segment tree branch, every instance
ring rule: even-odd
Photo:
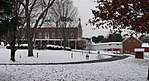
[[[51,3],[50,0],[49,0],[47,8],[45,8],[45,9],[39,16],[34,26],[35,29],[37,27],[40,20],[48,10],[52,5],[53,4],[55,0],[51,0],[53,1]]]

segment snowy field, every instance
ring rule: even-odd
[[[89,54],[88,51],[76,50],[72,51],[56,50],[33,50],[34,56],[35,57],[26,57],[28,56],[27,54],[27,50],[24,50],[20,49],[22,50],[17,50],[16,53],[16,61],[15,63],[57,63],[72,62],[86,61],[93,60],[97,60],[107,58],[111,58],[111,56],[105,55],[109,53],[104,52],[100,52],[103,53],[99,56],[98,57],[97,51],[93,51],[91,52],[93,53]],[[8,59],[10,59],[10,49],[1,48],[0,51],[0,64],[12,63],[14,62],[12,62]],[[89,56],[89,58],[86,58],[86,55],[90,55]]]
[[[109,62],[90,63],[82,64],[74,64],[54,65],[0,65],[0,81],[146,81],[149,62],[149,60],[147,59],[135,59],[134,56],[133,56],[128,57],[128,58],[120,60]],[[86,60],[85,56],[86,54],[81,55],[83,54],[80,52],[60,51],[40,50],[34,50],[35,55],[33,56],[35,57],[27,58],[27,51],[25,50],[18,50],[16,54],[16,57],[17,63],[43,62],[59,62],[74,61],[78,61],[82,60],[80,58],[85,61]],[[9,58],[9,56],[10,50],[2,48],[0,50],[0,63],[10,63]],[[97,59],[97,55],[95,54],[91,55],[90,56],[90,60]],[[39,58],[36,57],[36,53],[38,52],[39,54]],[[71,53],[75,54],[73,58],[71,58]],[[49,57],[52,56],[49,54],[54,54],[53,57]],[[59,57],[59,54],[61,54],[61,57]],[[42,57],[46,59],[45,60],[43,59],[42,58]],[[50,58],[49,60],[45,58]],[[62,57],[66,57],[67,58],[62,58]],[[58,60],[53,60],[56,59]]]

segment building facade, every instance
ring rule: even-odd
[[[142,42],[138,39],[132,36],[130,36],[130,37],[126,39],[121,42],[110,42],[102,43],[94,44],[94,45],[90,43],[86,44],[86,46],[87,44],[86,49],[95,50],[103,50],[108,51],[117,52],[125,54],[130,54],[134,53],[134,49],[137,48],[141,48],[142,46]]]
[[[109,42],[105,43],[100,43],[93,45],[87,45],[86,49],[96,50],[100,51],[99,50],[109,51],[113,52],[117,52],[121,53],[122,51],[122,42]]]
[[[126,39],[122,42],[123,46],[122,44],[123,48],[122,46],[123,53],[127,53],[125,54],[130,53],[128,54],[134,53],[134,49],[136,48],[140,48],[142,44],[142,42],[136,38],[132,36]]]
[[[80,24],[79,22],[78,27],[64,28],[66,29],[58,28],[52,28],[54,27],[50,28],[52,27],[44,28],[39,28],[36,33],[34,43],[36,46],[37,47],[41,46],[43,47],[47,45],[53,45],[64,46],[64,38],[63,34],[67,34],[65,35],[66,45],[67,47],[71,47],[73,49],[80,49],[84,48],[85,44],[85,42],[82,38],[82,31],[81,22]]]

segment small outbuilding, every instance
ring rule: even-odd
[[[142,46],[143,49],[144,47],[144,52],[149,52],[149,43],[143,43]]]
[[[123,53],[127,54],[127,53],[131,54],[129,53],[134,53],[134,49],[137,48],[141,48],[142,42],[138,39],[132,36],[128,37],[130,38],[125,39],[122,43],[122,49]]]
[[[89,46],[92,48],[90,49],[97,50],[103,50],[110,51],[114,53],[118,52],[119,53],[123,52],[121,51],[122,49],[122,42],[107,42],[105,43],[100,43],[93,45]]]
[[[144,56],[149,58],[149,43],[143,43],[142,46],[143,49],[144,47]]]
[[[135,58],[144,59],[144,48],[136,48],[134,49],[135,53]]]

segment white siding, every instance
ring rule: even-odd
[[[122,49],[122,42],[111,42],[107,43],[100,43],[95,45],[91,45],[91,49],[95,50],[99,50],[110,49]]]

